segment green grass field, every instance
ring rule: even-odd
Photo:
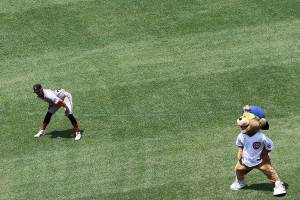
[[[227,199],[273,199],[273,187],[259,171],[252,171],[247,178],[248,189],[236,192],[230,191],[229,187],[234,177],[233,168],[236,162],[236,151],[235,140],[239,130],[235,122],[245,104],[254,103],[260,105],[265,109],[271,128],[265,132],[274,142],[275,148],[272,154],[273,164],[284,181],[289,184],[288,195],[282,199],[300,200],[299,172],[300,132],[300,5],[298,0],[217,0],[42,0],[0,0],[0,199],[7,200],[81,199],[134,200],[180,199],[184,200]],[[74,103],[74,113],[83,132],[83,139],[75,143],[70,123],[61,110],[54,116],[47,130],[49,135],[39,138],[33,137],[41,123],[47,110],[47,104],[37,99],[31,90],[34,83],[40,83],[46,88],[64,88],[72,92]]]

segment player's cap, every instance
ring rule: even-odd
[[[35,92],[39,92],[42,88],[41,84],[34,84],[33,87],[33,91]]]
[[[246,106],[245,106],[243,110],[244,112],[248,112],[254,114],[258,119],[265,118],[265,113],[262,108],[256,105],[248,105]]]

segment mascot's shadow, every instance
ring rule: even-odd
[[[249,190],[253,190],[268,191],[273,191],[274,185],[275,184],[269,183],[256,183],[258,184],[253,184],[249,185],[244,189]],[[288,189],[288,185],[289,184],[285,183],[284,184],[286,188],[287,189]]]
[[[69,129],[60,131],[55,130],[46,134],[49,135],[50,135],[51,138],[75,138],[75,131],[72,129]],[[81,130],[81,134],[83,135],[84,130]]]

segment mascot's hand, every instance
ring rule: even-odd
[[[244,157],[240,157],[239,162],[242,166],[243,165],[242,158]]]
[[[263,161],[263,162],[270,161],[269,155],[269,151],[265,149],[263,149],[261,156],[261,157]]]

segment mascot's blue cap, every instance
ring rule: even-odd
[[[256,105],[248,105],[244,107],[244,112],[249,112],[253,114],[260,119],[263,118],[265,118],[265,113],[262,108]]]

